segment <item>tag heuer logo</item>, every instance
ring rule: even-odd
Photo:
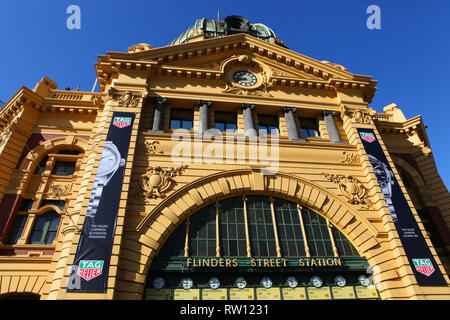
[[[84,260],[80,261],[77,273],[78,275],[87,281],[89,281],[98,276],[102,274],[103,264],[104,266],[104,261],[102,260]]]
[[[371,143],[376,140],[376,139],[373,133],[360,132],[362,133],[360,133],[361,139],[362,139],[370,143]]]
[[[119,128],[124,128],[131,125],[132,118],[128,117],[114,117],[113,125]]]
[[[412,259],[416,270],[421,273],[427,276],[430,276],[435,270],[435,269],[430,259]]]

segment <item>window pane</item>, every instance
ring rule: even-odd
[[[68,162],[56,161],[52,172],[53,175],[57,175],[68,176],[73,175],[73,174],[75,171],[75,167],[76,163],[74,162]]]
[[[219,237],[220,243],[221,256],[239,256],[246,257],[246,243],[245,222],[243,205],[243,201],[241,197],[238,198],[233,198],[225,200],[219,202],[219,221],[221,233]]]
[[[302,231],[297,206],[296,204],[280,199],[274,199],[274,207],[275,217],[277,224],[277,230],[280,244],[281,252],[283,256],[297,257],[306,255],[305,251]]]
[[[57,230],[59,226],[60,221],[60,217],[57,213],[53,211],[49,211],[49,212],[37,217],[31,234],[30,241],[33,244],[51,244],[55,238]]]
[[[22,215],[17,215],[15,219],[7,244],[16,244],[18,240],[22,234],[28,216]]]
[[[316,213],[308,209],[304,208],[302,210],[302,215],[305,225],[305,231],[307,235],[308,245],[312,256],[333,256],[333,250],[330,235],[327,228],[327,223],[325,219]]]
[[[189,236],[189,254],[192,256],[216,256],[216,213],[215,204],[207,207],[194,214],[190,217]]]
[[[300,125],[301,131],[303,137],[311,137],[320,138],[320,134],[318,126],[317,120],[313,118],[299,118]]]
[[[254,256],[276,256],[276,245],[273,226],[273,222],[271,216],[271,206],[269,197],[249,196],[247,199],[247,206],[248,220],[250,228],[250,238],[252,254]]]

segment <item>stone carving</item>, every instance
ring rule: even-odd
[[[143,191],[143,195],[147,198],[164,198],[167,191],[171,189],[174,182],[173,178],[181,174],[187,167],[186,165],[182,165],[182,166],[175,168],[164,169],[158,166],[149,168],[146,173],[141,176],[141,187]]]
[[[49,193],[50,193],[58,198],[65,196],[69,194],[71,190],[71,185],[68,184],[64,185],[60,185],[54,184],[56,185],[51,185],[49,189]]]
[[[130,91],[121,92],[112,86],[108,91],[108,100],[112,100],[117,104],[121,106],[128,107],[137,107],[141,99],[141,98],[145,98],[146,94],[137,94]]]
[[[349,203],[354,204],[360,205],[364,208],[369,209],[372,205],[370,200],[367,196],[367,190],[360,181],[353,177],[348,175],[338,175],[326,173],[322,173],[328,181],[336,183],[341,193],[347,198]]]
[[[11,134],[11,131],[9,127],[7,128],[3,131],[4,132],[0,134],[0,148],[4,146],[4,143],[5,145],[7,141]]]
[[[246,95],[263,96],[272,97],[269,91],[270,91],[273,85],[269,81],[269,76],[266,70],[263,69],[261,65],[251,60],[251,58],[247,55],[236,55],[231,58],[236,58],[226,65],[224,73],[226,74],[224,79],[226,87],[223,92],[226,93],[241,95]],[[256,87],[252,87],[248,88],[241,86],[234,82],[232,76],[233,70],[237,70],[236,67],[240,66],[243,68],[255,73],[259,75],[259,83]]]
[[[342,153],[344,154],[345,158],[345,159],[340,162],[340,163],[352,165],[356,165],[360,164],[360,157],[358,154],[354,153],[348,153],[344,151]]]
[[[342,113],[353,119],[354,123],[367,124],[372,124],[373,122],[372,118],[375,113],[377,113],[373,110],[365,109],[350,108],[344,105],[342,108]]]
[[[153,141],[146,141],[145,143],[147,151],[150,154],[154,154],[152,155],[159,153],[157,154],[162,154],[165,152],[161,151],[157,151],[157,145],[159,145],[159,141],[155,141],[157,140]]]

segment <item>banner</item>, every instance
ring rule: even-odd
[[[67,292],[97,292],[102,293],[106,291],[110,259],[116,226],[117,215],[124,176],[124,172],[135,114],[134,113],[114,112],[97,172],[77,250],[75,257],[73,270],[67,288]]]
[[[365,129],[359,128],[358,132],[367,154],[388,207],[403,246],[417,281],[420,286],[448,286],[422,234],[404,195],[396,179],[378,140],[375,135],[373,129]]]

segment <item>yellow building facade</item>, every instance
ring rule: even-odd
[[[382,114],[369,107],[378,83],[369,76],[352,74],[339,64],[317,60],[289,50],[270,28],[233,15],[219,22],[201,19],[168,46],[155,49],[147,44],[133,45],[126,53],[108,52],[95,65],[101,93],[61,90],[47,77],[38,82],[33,90],[23,87],[1,108],[0,119],[0,298],[56,300],[65,299],[188,299],[192,300],[283,299],[449,299],[450,196],[438,173],[421,116],[407,120],[396,104],[385,106]]]

